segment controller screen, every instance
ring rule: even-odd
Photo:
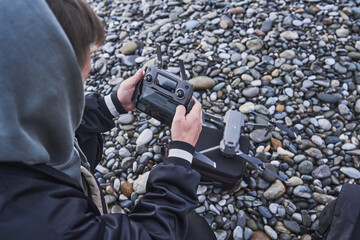
[[[150,88],[146,87],[144,90],[140,103],[137,104],[137,106],[140,110],[145,112],[158,119],[168,118],[172,118],[174,116],[178,103],[170,99],[156,91]]]
[[[177,84],[177,82],[170,79],[163,75],[159,73],[157,76],[157,81],[158,85],[165,89],[166,90],[173,93],[175,92]]]

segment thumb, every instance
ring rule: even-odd
[[[176,109],[175,116],[174,115],[174,120],[176,119],[180,119],[185,117],[186,111],[185,107],[182,105],[178,105]]]
[[[141,80],[145,73],[144,72],[142,69],[139,69],[136,73],[135,75],[128,79],[123,82],[125,83],[126,81],[126,85],[128,85],[130,87],[135,87],[137,83]]]

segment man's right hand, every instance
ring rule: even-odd
[[[195,103],[191,111],[186,115],[186,110],[184,106],[180,105],[177,107],[175,115],[173,120],[171,129],[172,137],[172,141],[182,141],[190,144],[194,147],[197,142],[202,128],[202,111],[201,104],[193,97]]]

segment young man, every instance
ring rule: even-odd
[[[147,192],[130,215],[108,214],[103,199],[93,193],[100,190],[91,175],[82,176],[85,181],[81,181],[81,172],[86,173],[89,169],[80,170],[80,162],[87,162],[82,158],[74,138],[74,133],[81,121],[84,103],[83,90],[84,64],[80,72],[73,50],[67,37],[44,1],[40,0],[16,0],[11,2],[0,1],[0,31],[7,34],[0,35],[2,44],[0,54],[0,109],[1,113],[0,118],[0,239],[184,239],[188,232],[188,215],[197,205],[196,189],[200,178],[199,174],[190,168],[190,159],[185,159],[175,155],[173,149],[191,153],[201,130],[201,105],[197,102],[190,113],[186,117],[184,107],[178,107],[172,126],[173,141],[165,164],[161,164],[151,171],[147,185]],[[96,96],[94,108],[100,113],[92,116],[107,118],[115,109],[108,108],[112,103],[115,107],[117,99],[125,110],[128,105],[119,98],[110,97],[111,102]],[[128,86],[132,87],[142,76],[142,72],[124,83],[123,89]],[[92,120],[101,122],[101,120],[84,117],[83,123]],[[125,98],[130,105],[131,110],[131,100]],[[95,124],[90,124],[90,131]]]

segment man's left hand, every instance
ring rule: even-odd
[[[135,104],[132,100],[132,97],[137,83],[141,80],[145,73],[141,68],[134,76],[130,78],[125,80],[121,83],[119,88],[117,92],[117,96],[119,101],[126,111],[129,111],[135,109]]]

